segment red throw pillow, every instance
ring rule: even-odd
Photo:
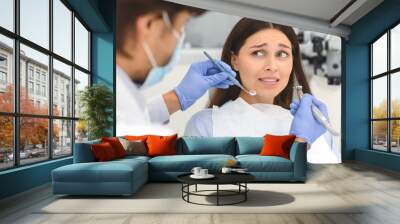
[[[112,146],[109,142],[104,142],[97,144],[93,144],[91,145],[91,149],[97,161],[101,161],[99,162],[105,161],[109,161],[117,158],[117,157],[114,150]]]
[[[118,158],[125,157],[126,155],[126,151],[123,147],[123,145],[122,145],[117,137],[103,137],[101,140],[101,142],[106,142],[110,143],[115,152],[115,154],[117,157]]]
[[[148,136],[146,142],[147,142],[148,150],[148,156],[155,157],[153,156],[170,155],[175,155],[176,153],[176,146],[177,134],[169,136],[162,136],[152,135]]]
[[[264,142],[263,147],[260,153],[260,155],[265,156],[278,156],[290,159],[290,149],[296,137],[295,135],[291,135],[277,136],[266,134],[264,137]]]

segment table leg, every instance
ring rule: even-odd
[[[181,189],[182,199],[184,199],[184,185],[182,182]]]
[[[247,185],[247,181],[245,184],[245,201],[247,201],[247,191],[248,193]]]
[[[219,206],[219,184],[217,184],[217,206]]]
[[[188,184],[187,192],[188,190],[187,197],[187,201],[190,202],[189,198],[190,192],[190,184]]]
[[[199,191],[197,189],[197,184],[195,184],[195,192]]]

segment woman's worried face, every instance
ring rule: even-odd
[[[237,55],[233,55],[231,63],[234,69],[239,72],[242,83],[247,89],[255,90],[257,94],[255,97],[256,101],[263,103],[273,103],[273,99],[282,91],[284,90],[288,83],[293,66],[292,44],[284,33],[276,29],[265,29],[257,32],[247,38],[244,44],[240,49]]]

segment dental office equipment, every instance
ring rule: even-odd
[[[228,76],[229,79],[237,86],[247,93],[252,96],[254,96],[256,95],[256,91],[252,90],[248,90],[243,87],[236,78],[232,77],[233,76]],[[203,51],[203,52],[208,59],[218,68],[221,72],[224,71],[229,73],[226,69],[213,59],[207,52]]]
[[[337,136],[339,135],[339,131],[338,133],[329,122],[328,120],[318,108],[314,105],[312,105],[312,112],[315,117],[329,132],[335,136]],[[300,85],[296,85],[293,87],[297,95],[300,100],[303,96],[302,86]]]

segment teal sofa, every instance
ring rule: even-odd
[[[234,158],[242,168],[247,168],[250,173],[254,175],[257,182],[305,182],[307,165],[306,150],[306,144],[296,142],[291,146],[290,159],[273,156],[258,156],[263,145],[263,137],[182,137],[177,140],[177,155],[152,157],[140,156],[128,156],[121,159],[105,162],[96,162],[89,145],[100,142],[94,141],[75,144],[73,163],[56,169],[52,171],[52,185],[54,194],[81,195],[132,195],[142,186],[149,181],[154,182],[175,181],[178,175],[189,172],[194,167],[199,166],[208,169],[212,172],[218,172],[230,160]]]

